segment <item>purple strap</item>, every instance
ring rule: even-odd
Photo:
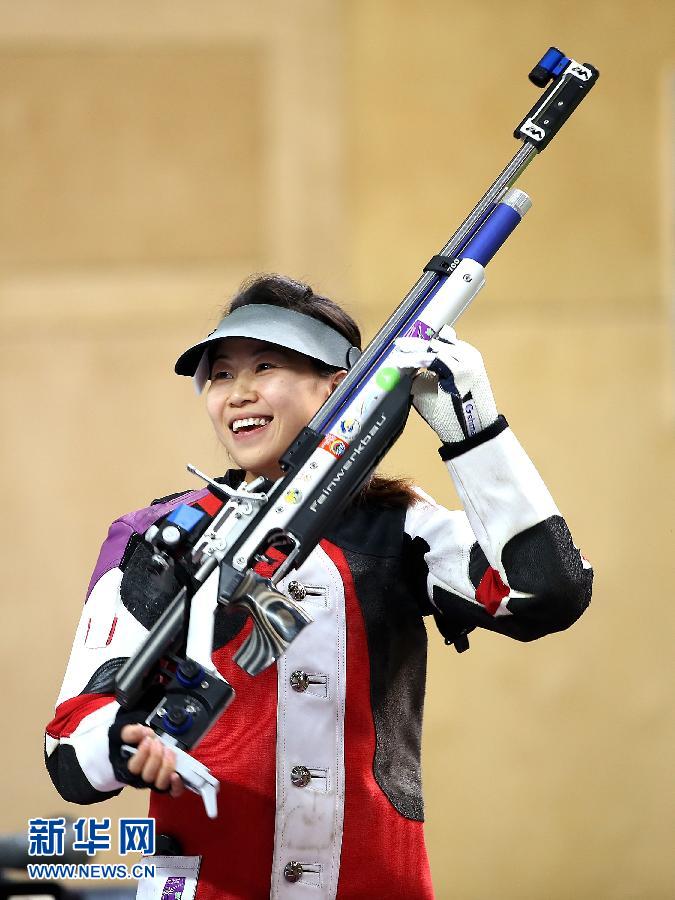
[[[192,504],[208,494],[208,488],[184,494],[165,503],[153,505],[133,512],[123,516],[112,523],[109,530],[108,535],[101,549],[86,595],[87,600],[99,578],[120,564],[126,548],[130,539],[134,533],[144,534],[148,527],[181,504]]]

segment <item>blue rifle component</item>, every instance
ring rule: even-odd
[[[513,207],[504,203],[499,203],[489,217],[478,230],[461,252],[461,258],[472,259],[485,267],[521,221],[521,216]]]
[[[537,86],[541,88],[545,87],[551,79],[556,77],[561,74],[571,60],[555,47],[550,47],[549,49],[529,74],[529,80]]]
[[[454,257],[440,254],[434,255],[425,266],[423,272],[432,272],[441,275],[450,275],[459,263],[460,259],[465,256],[464,250],[465,248],[483,225],[487,219],[495,209],[495,203],[486,208],[482,215],[478,218],[473,227],[463,240],[456,248]]]
[[[188,532],[192,530],[196,524],[202,520],[206,513],[193,507],[185,504],[181,504],[166,517],[166,521],[175,525]]]

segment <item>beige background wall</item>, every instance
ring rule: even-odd
[[[28,817],[67,811],[42,769],[41,731],[56,697],[91,568],[110,520],[151,498],[192,485],[184,464],[218,472],[225,465],[188,382],[171,376],[172,361],[188,342],[212,327],[219,307],[248,272],[275,269],[306,279],[345,302],[370,336],[517,147],[509,133],[538,96],[526,73],[550,43],[600,67],[602,78],[585,105],[519,183],[535,200],[528,219],[489,269],[486,291],[461,322],[461,334],[483,350],[499,405],[540,469],[597,574],[593,608],[572,631],[527,646],[482,633],[460,658],[432,634],[425,737],[427,836],[437,894],[443,898],[665,898],[673,896],[672,707],[673,408],[668,305],[672,262],[675,44],[671,4],[664,2],[477,2],[334,0],[181,3],[1,0],[0,16],[0,282],[3,521],[3,685],[13,721],[3,740],[1,830],[20,830]],[[413,421],[386,466],[411,475],[441,500],[456,503],[430,433]],[[130,794],[105,807],[111,817],[144,810],[143,796]]]

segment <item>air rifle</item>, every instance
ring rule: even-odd
[[[153,708],[145,720],[177,754],[177,770],[189,788],[202,795],[208,816],[215,817],[218,782],[206,768],[189,754],[233,699],[234,691],[212,661],[214,618],[218,605],[248,612],[255,626],[234,657],[240,668],[255,676],[277,659],[311,619],[278,588],[279,582],[306,559],[329,526],[354,497],[403,430],[409,412],[412,381],[420,367],[399,350],[403,338],[433,339],[444,325],[454,323],[484,285],[484,269],[532,205],[526,194],[513,186],[527,165],[544,149],[592,87],[600,74],[591,64],[580,64],[551,47],[531,72],[530,81],[546,91],[513,132],[522,145],[439,253],[431,257],[418,281],[376,335],[341,383],[279,460],[284,475],[273,483],[261,478],[234,490],[190,467],[224,503],[213,519],[194,507],[181,505],[145,533],[153,549],[152,563],[158,575],[181,577],[182,585],[137,652],[124,664],[116,679],[116,697],[124,709]],[[272,548],[284,550],[280,564],[269,579],[255,571],[260,562],[269,562]]]

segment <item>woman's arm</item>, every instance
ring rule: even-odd
[[[198,501],[205,492],[193,492],[128,515],[114,522],[102,547],[91,581],[53,718],[46,727],[45,744],[46,765],[55,787],[65,800],[85,804],[97,802],[118,794],[126,783],[141,787],[152,785],[161,789],[171,787],[174,794],[180,786],[180,779],[172,774],[173,756],[154,744],[143,744],[136,755],[128,762],[120,754],[121,743],[140,743],[150,730],[134,724],[143,721],[148,712],[122,713],[114,695],[115,678],[121,667],[138,648],[172,596],[172,592],[165,584],[155,585],[147,567],[148,552],[141,536],[148,527],[180,502]]]
[[[438,616],[504,633],[520,640],[529,640],[569,627],[591,602],[592,570],[573,542],[567,526],[537,470],[496,408],[480,353],[446,331],[448,348],[441,347],[438,383],[427,378],[416,389],[415,405],[444,441],[440,451],[466,511],[452,514],[429,499],[409,510],[406,527],[410,560],[426,576],[428,596]]]
[[[573,543],[570,532],[540,477],[502,418],[491,436],[477,447],[457,448],[458,453],[446,462],[465,506],[465,512],[448,510],[426,497],[409,509],[406,519],[406,554],[409,568],[417,573],[420,588],[423,582],[434,612],[458,630],[480,626],[526,642],[566,628],[576,621],[591,601],[592,569]]]
[[[134,535],[133,527],[119,519],[111,527],[107,538],[102,547],[76,633],[70,657],[52,721],[46,726],[45,745],[45,758],[48,771],[56,788],[65,800],[80,803],[94,803],[119,793],[124,785],[114,774],[108,751],[108,732],[120,708],[114,697],[114,681],[117,673],[127,658],[140,643],[147,631],[128,611],[121,602],[120,589],[123,573],[120,565]]]

